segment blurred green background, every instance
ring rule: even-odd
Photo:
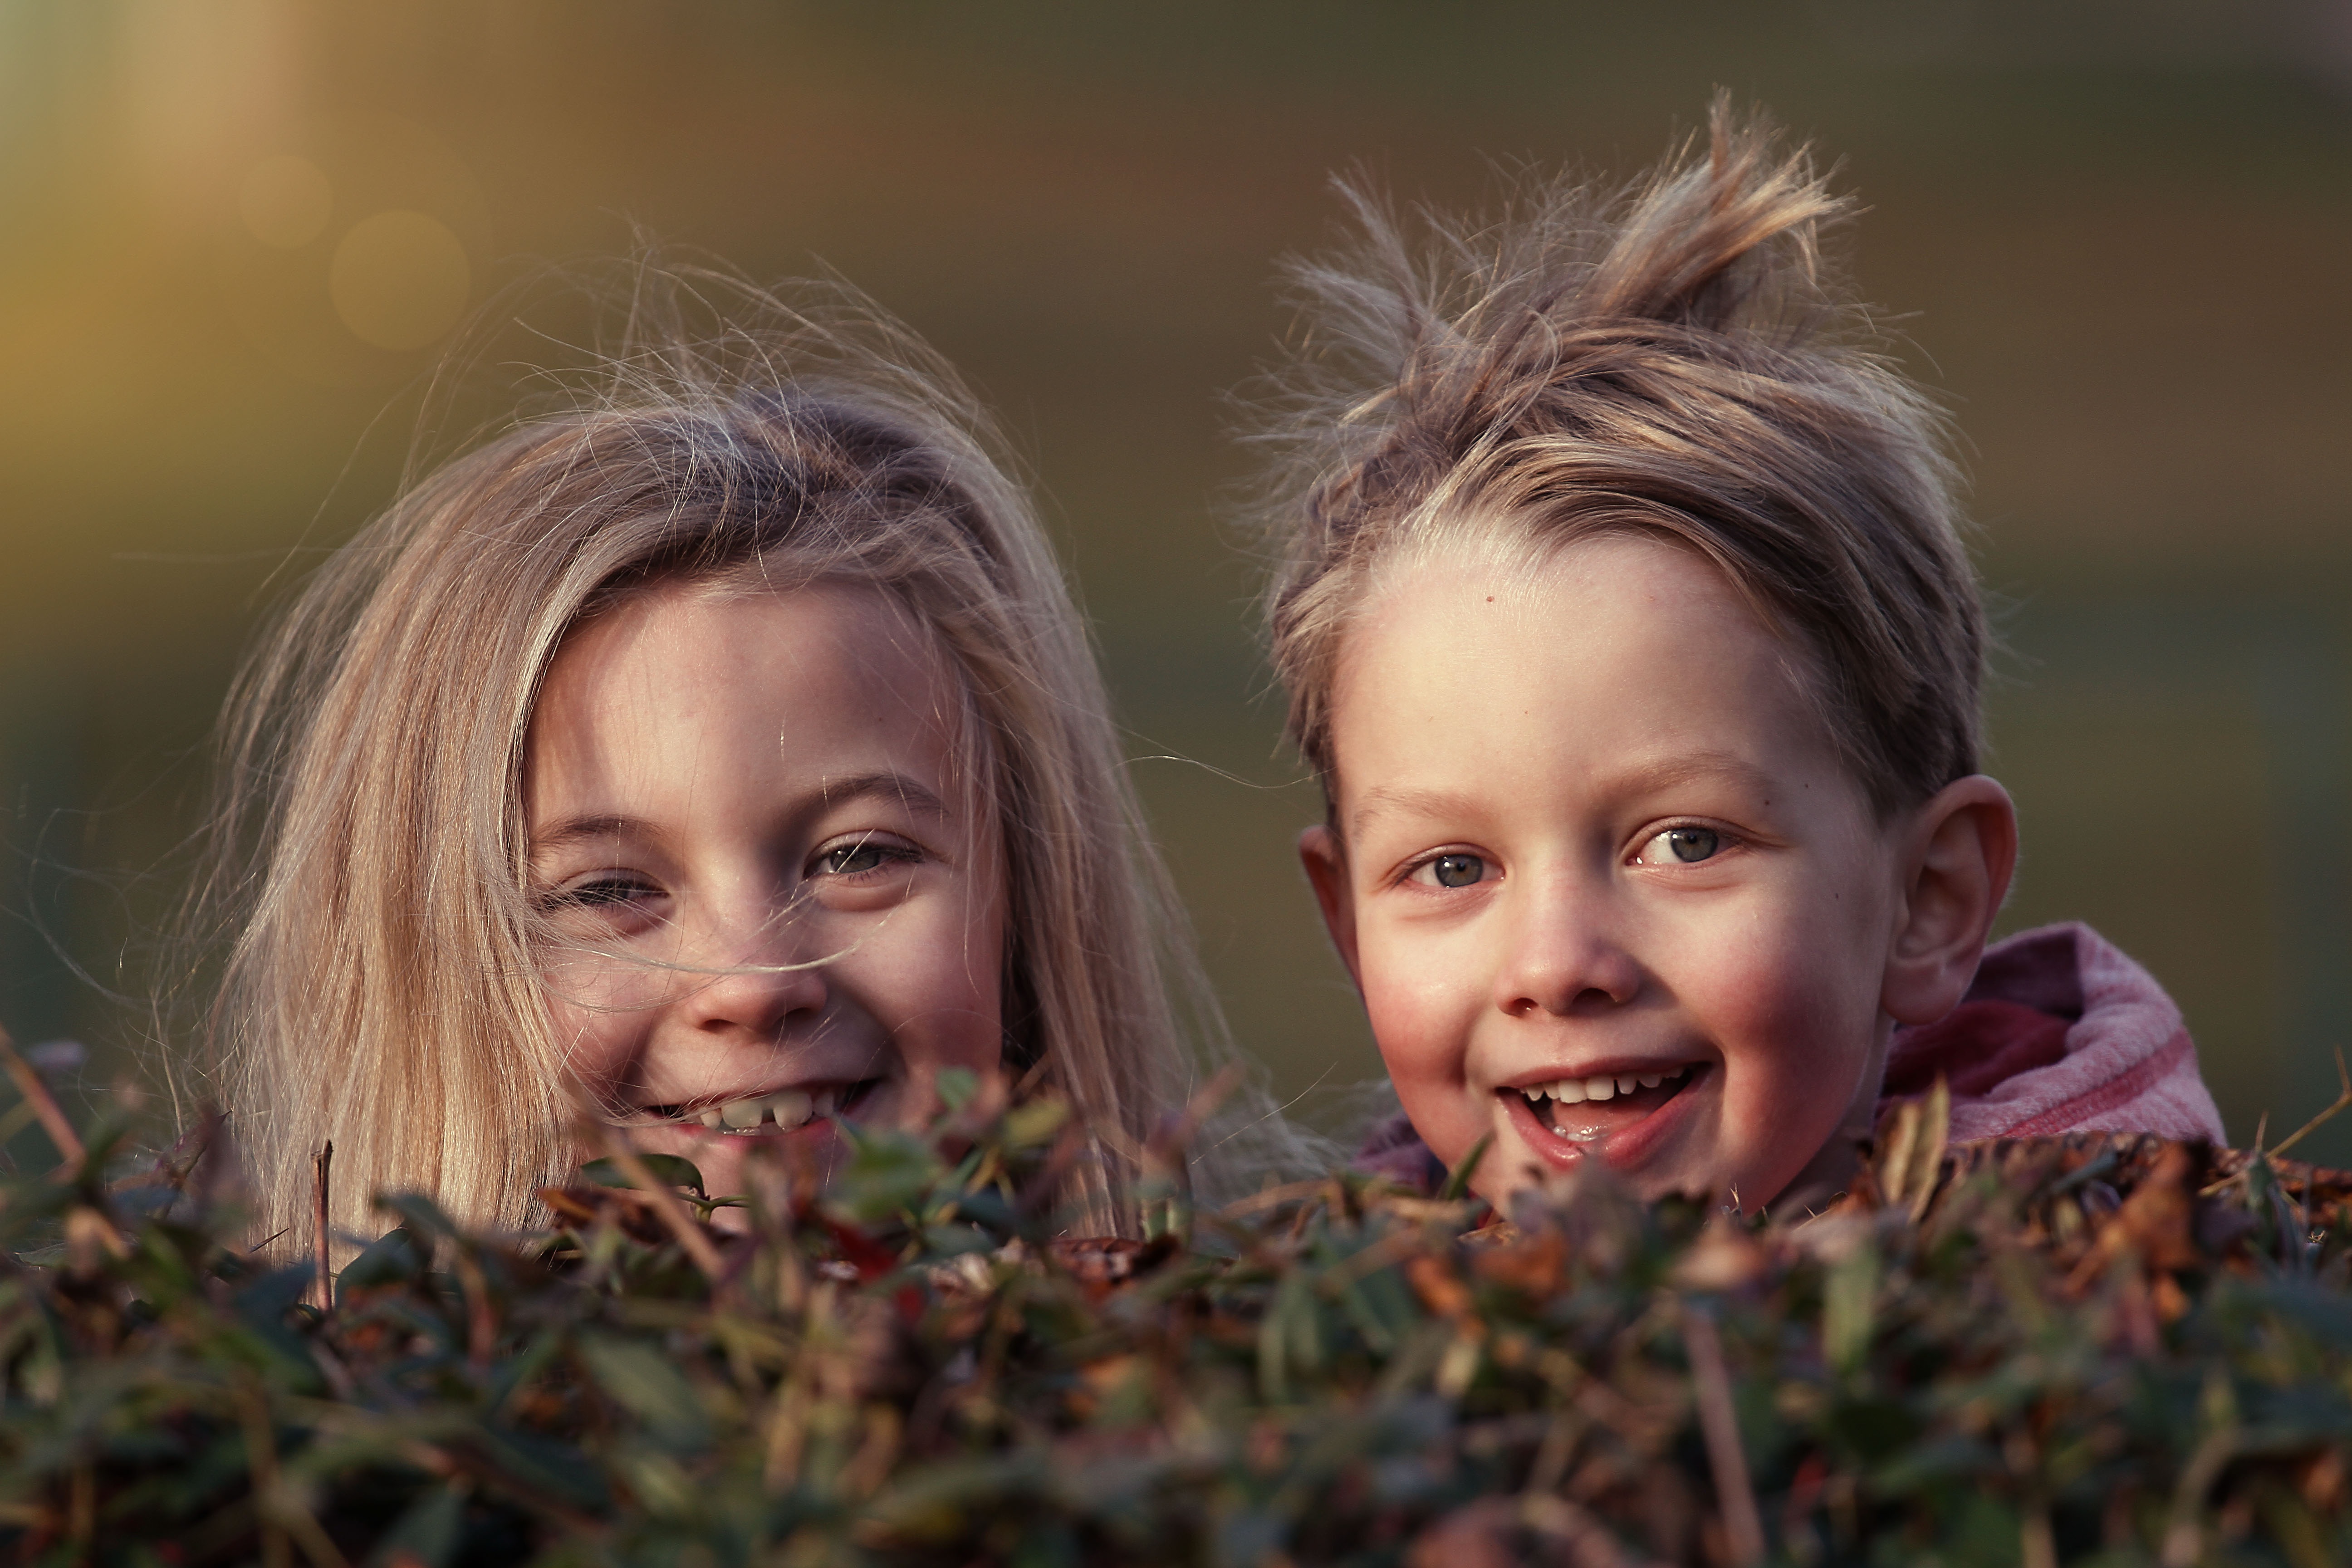
[[[1437,0],[1400,3],[652,4],[650,0],[0,0],[0,1018],[21,1041],[86,1038],[98,1081],[139,1050],[155,929],[202,787],[201,742],[234,662],[285,576],[388,500],[419,416],[419,384],[458,317],[537,263],[625,250],[635,225],[772,277],[837,268],[937,342],[1000,409],[1033,470],[1097,627],[1149,803],[1238,1035],[1303,1107],[1378,1070],[1359,1012],[1322,941],[1289,844],[1319,806],[1284,755],[1249,622],[1249,551],[1220,523],[1249,472],[1221,396],[1265,362],[1286,322],[1270,288],[1275,257],[1334,237],[1328,171],[1361,161],[1404,195],[1475,204],[1518,162],[1639,169],[1725,85],[1813,138],[1873,209],[1852,237],[1856,272],[1967,431],[1984,560],[2011,646],[1992,700],[1996,765],[2021,802],[2028,850],[2007,926],[2087,917],[2149,964],[2185,1005],[2234,1138],[2297,1122],[2333,1095],[2332,1047],[2352,1039],[2352,698],[2346,658],[2352,483],[2352,9],[2338,0],[2002,4],[1989,0],[1690,0],[1672,7]],[[2335,1128],[2319,1152],[2352,1163],[2352,1128]]]

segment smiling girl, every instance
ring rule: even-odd
[[[731,285],[645,279],[632,337],[580,408],[520,425],[424,479],[319,572],[239,684],[227,714],[218,870],[235,943],[210,1027],[268,1233],[304,1237],[313,1152],[335,1142],[335,1228],[364,1233],[374,1190],[423,1189],[467,1220],[515,1225],[575,1160],[578,1097],[646,1146],[693,1159],[716,1194],[740,1191],[744,1152],[761,1142],[832,1140],[836,1120],[912,1127],[935,1113],[943,1068],[1026,1074],[1073,1101],[1096,1145],[1069,1183],[1071,1224],[1102,1233],[1125,1224],[1124,1164],[1185,1086],[1168,984],[1192,973],[1161,939],[1171,927],[1083,632],[1026,500],[989,455],[987,426],[944,365],[853,298],[824,300],[824,319],[741,289],[737,314],[757,324],[688,334],[659,300]]]

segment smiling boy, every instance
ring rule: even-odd
[[[2016,813],[2004,789],[1977,770],[1984,624],[1931,405],[1860,342],[1857,316],[1823,289],[1814,231],[1847,205],[1717,105],[1707,154],[1604,206],[1555,185],[1504,225],[1453,230],[1423,268],[1376,215],[1361,264],[1306,269],[1330,309],[1309,341],[1353,349],[1373,377],[1325,376],[1298,426],[1270,618],[1295,739],[1324,781],[1329,816],[1301,837],[1302,859],[1411,1123],[1380,1140],[1382,1168],[1423,1178],[1491,1138],[1473,1184],[1487,1198],[1597,1156],[1649,1194],[1688,1190],[1756,1205],[1833,1193],[1886,1097],[1951,1080],[1956,1137],[2100,1126],[2218,1138],[2221,1128],[2176,1011],[2147,975],[2083,927],[2054,927],[1985,951],[2017,857]]]

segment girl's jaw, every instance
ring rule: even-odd
[[[880,594],[823,585],[771,594],[712,595],[674,584],[653,589],[577,631],[553,661],[529,736],[526,801],[534,892],[549,927],[541,973],[551,1021],[572,1073],[640,1148],[692,1160],[713,1196],[740,1193],[752,1151],[830,1148],[841,1121],[919,1127],[936,1113],[938,1073],[951,1067],[985,1075],[1001,1064],[1005,894],[994,820],[964,785],[960,687],[932,637]]]

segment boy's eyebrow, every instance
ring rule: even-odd
[[[1606,781],[1609,794],[1641,795],[1705,778],[1727,779],[1738,786],[1767,796],[1774,787],[1769,776],[1746,759],[1728,752],[1703,751],[1665,758],[1634,767]],[[1454,791],[1401,786],[1379,786],[1365,791],[1349,815],[1350,826],[1359,833],[1373,818],[1391,813],[1442,816],[1467,815],[1477,807],[1472,796]]]
[[[1685,753],[1659,760],[1627,771],[1612,782],[1617,792],[1646,793],[1706,778],[1725,779],[1764,795],[1771,792],[1773,782],[1768,773],[1745,758],[1731,752],[1709,750]]]
[[[917,814],[936,820],[946,821],[952,814],[937,794],[915,779],[898,772],[881,771],[824,781],[816,799],[826,807],[866,798],[884,798],[900,803]],[[530,837],[530,852],[536,856],[584,841],[634,837],[660,837],[660,831],[652,822],[623,814],[592,814],[560,820]]]
[[[1464,815],[1471,808],[1470,798],[1453,791],[1397,786],[1379,786],[1365,791],[1349,815],[1351,827],[1360,834],[1369,822],[1385,814],[1445,816]]]

